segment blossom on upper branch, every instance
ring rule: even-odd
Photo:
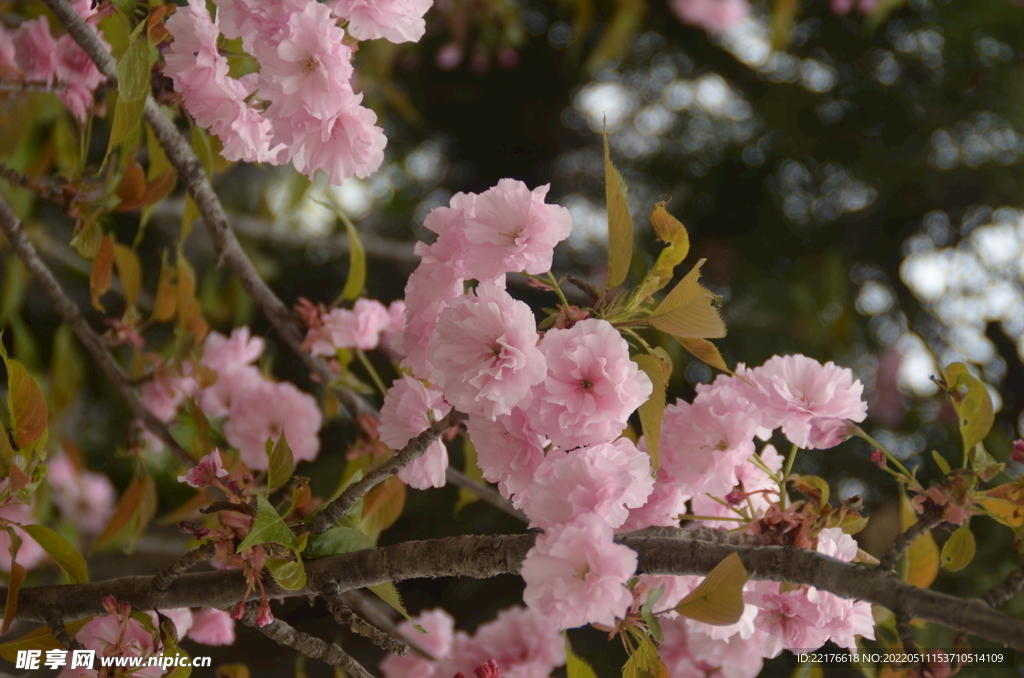
[[[394,450],[401,450],[410,440],[429,428],[431,424],[447,415],[451,408],[444,400],[440,390],[425,387],[423,383],[409,376],[395,380],[385,396],[381,412],[379,431],[381,441]],[[403,468],[398,475],[402,481],[417,489],[426,489],[430,487],[442,487],[446,484],[445,473],[448,463],[448,456],[443,440],[437,439],[430,444],[424,454]]]
[[[331,4],[331,9],[335,15],[349,21],[349,30],[358,40],[366,40],[384,38],[393,43],[416,42],[421,39],[425,31],[424,13],[433,5],[433,0],[334,0]]]
[[[527,412],[534,429],[549,437],[555,445],[567,449],[578,446],[610,441],[618,437],[626,425],[628,417],[650,396],[653,386],[648,376],[630,359],[627,343],[611,324],[602,319],[586,319],[567,329],[551,329],[546,332],[540,349],[547,361],[547,376],[536,388],[533,403]]]

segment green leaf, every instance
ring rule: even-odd
[[[684,260],[689,253],[690,245],[688,233],[684,225],[665,209],[665,202],[658,202],[652,212],[651,221],[657,236],[660,241],[668,243],[667,247],[660,253],[650,274],[659,278],[660,282],[652,291],[656,291],[666,285],[673,276],[674,268]]]
[[[309,536],[307,546],[302,552],[306,559],[311,559],[352,552],[376,547],[375,542],[359,530],[351,527],[335,527],[323,533]]]
[[[940,565],[940,556],[938,547],[930,530],[914,541],[907,549],[901,560],[901,578],[909,584],[925,589],[929,588],[934,581],[938,573]],[[918,522],[917,515],[901,486],[900,492],[901,498],[900,531],[904,532],[910,527]]]
[[[706,260],[702,258],[687,275],[672,290],[661,302],[649,320],[651,325],[662,331],[681,338],[720,338],[725,336],[726,329],[717,308],[713,305],[714,295],[697,282],[700,275],[700,269]]]
[[[249,547],[269,543],[277,543],[289,548],[295,548],[299,545],[297,538],[265,496],[257,495],[257,515],[246,538],[239,545],[236,552],[240,552]]]
[[[351,220],[336,210],[344,223],[349,241],[349,269],[344,287],[340,295],[341,299],[351,301],[359,298],[365,285],[367,273],[365,250],[357,230]]]
[[[73,248],[83,257],[87,259],[91,259],[95,257],[99,250],[104,236],[103,232],[98,223],[94,218],[90,218],[78,231],[71,240],[69,244]]]
[[[953,532],[942,548],[941,556],[942,564],[947,570],[956,571],[963,569],[973,560],[976,553],[976,541],[967,521]]]
[[[960,420],[960,425],[965,451],[971,450],[988,435],[994,422],[994,414],[992,402],[986,386],[982,381],[970,373],[965,363],[952,363],[944,369],[946,385],[951,393],[952,401]]]
[[[797,665],[791,675],[791,678],[823,678],[823,664],[816,662],[802,662]]]
[[[0,291],[0,325],[7,325],[10,321],[20,310],[23,304],[28,283],[28,272],[17,256],[11,255],[4,258],[4,266],[3,285]]]
[[[272,489],[285,485],[290,479],[294,471],[294,460],[292,451],[287,441],[285,433],[282,429],[281,435],[275,445],[271,438],[267,439],[265,446],[269,460],[268,481],[268,487]]]
[[[0,644],[0,657],[10,662],[15,662],[19,651],[32,650],[39,650],[43,651],[62,648],[60,642],[53,636],[48,627],[44,625],[22,636],[16,640],[10,641]],[[72,637],[94,618],[90,616],[79,620],[65,623],[65,628]]]
[[[630,656],[623,668],[623,678],[661,678],[661,669],[662,664],[656,647],[648,636],[639,636],[637,646]]]
[[[59,326],[54,335],[49,371],[50,375],[50,403],[56,417],[72,403],[87,373],[87,367],[78,349],[72,328],[65,323]]]
[[[625,183],[621,175],[611,162],[608,138],[604,136],[604,160],[609,242],[609,267],[606,287],[617,287],[625,281],[632,257],[633,245],[633,228],[626,195]]]
[[[135,0],[110,0],[114,7],[124,15],[128,17],[132,16],[135,12],[136,8],[136,4]]]
[[[304,588],[306,584],[307,578],[303,563],[301,557],[296,556],[296,560],[292,561],[287,560],[269,559],[266,560],[266,566],[271,573],[277,583],[285,590],[298,590]]]
[[[595,671],[588,663],[573,651],[567,635],[563,632],[565,639],[566,667],[567,678],[597,678]]]
[[[688,352],[703,362],[711,366],[730,374],[734,373],[729,369],[717,347],[708,340],[700,338],[686,338],[677,336],[676,339]]]
[[[127,308],[134,306],[138,298],[141,287],[141,267],[138,257],[131,248],[119,243],[114,243],[114,261],[122,287]]]
[[[933,449],[932,454],[933,459],[944,475],[947,475],[951,473],[951,468],[946,460],[942,456],[938,451]]]
[[[645,602],[641,608],[641,617],[647,625],[652,636],[659,642],[664,642],[663,633],[657,617],[654,612],[654,607],[662,597],[665,590],[665,584],[649,591]]]
[[[707,624],[725,626],[737,622],[742,615],[744,608],[742,589],[749,576],[738,554],[732,552],[718,564],[697,587],[686,596],[674,609],[681,615]]]
[[[6,351],[0,343],[0,354],[7,368],[8,396],[8,409],[11,417],[10,428],[15,442],[19,448],[24,448],[34,441],[42,437],[47,430],[48,411],[42,391],[21,362],[8,356]]]
[[[119,97],[128,102],[145,101],[150,89],[151,52],[148,37],[144,31],[137,28],[126,51],[117,64],[118,88]]]
[[[394,582],[385,582],[381,584],[369,587],[369,589],[391,607],[397,611],[407,620],[413,623],[413,626],[423,633],[427,632],[412,620],[405,607],[400,594]]]
[[[26,525],[22,527],[54,560],[65,574],[71,584],[79,584],[88,583],[89,579],[87,565],[81,554],[59,534],[42,525]]]
[[[970,451],[969,457],[970,467],[977,472],[979,477],[984,481],[989,481],[997,475],[1005,468],[1005,464],[997,462],[987,451],[983,443],[979,442]]]
[[[660,432],[662,421],[666,407],[666,390],[669,377],[671,373],[671,365],[666,365],[661,358],[648,354],[634,356],[634,362],[650,377],[653,387],[652,394],[639,408],[639,413],[648,452],[651,458],[652,469],[657,469],[659,465],[659,450]]]
[[[129,101],[118,95],[115,107],[114,116],[111,126],[111,132],[106,152],[107,156],[120,144],[131,137],[138,130],[146,100]]]

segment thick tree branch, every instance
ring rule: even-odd
[[[319,659],[333,666],[341,667],[349,676],[357,678],[374,678],[371,674],[360,664],[336,645],[299,631],[281,620],[276,619],[266,626],[260,627],[256,624],[256,605],[250,605],[241,621],[245,624],[256,629],[279,644],[295,650],[308,657]]]
[[[213,542],[206,542],[197,548],[186,553],[173,564],[156,575],[153,579],[152,584],[155,596],[160,596],[168,591],[174,580],[200,563],[207,561],[215,555],[217,545]]]
[[[53,303],[58,313],[71,328],[82,344],[97,362],[107,378],[111,381],[126,403],[133,418],[139,420],[166,445],[167,445],[181,462],[189,466],[195,465],[193,459],[174,438],[166,426],[143,403],[130,383],[127,376],[110,355],[99,336],[92,329],[79,309],[66,295],[47,265],[41,259],[19,220],[10,209],[4,200],[0,197],[0,224],[13,250]]]
[[[421,456],[432,443],[446,431],[465,420],[468,416],[453,409],[447,416],[407,443],[405,447],[382,465],[351,485],[338,497],[326,505],[306,526],[312,534],[320,534],[330,529],[339,518],[343,517],[359,498],[368,493],[374,486],[396,474],[412,461]]]
[[[52,606],[46,609],[46,622],[52,634],[61,644],[66,650],[80,650],[85,649],[84,645],[69,634],[64,625],[63,620],[63,614],[60,606]]]
[[[840,596],[877,603],[894,610],[1024,651],[1024,620],[996,611],[979,599],[966,599],[908,585],[876,567],[843,562],[813,551],[786,546],[742,546],[714,543],[684,536],[669,538],[636,533],[620,536],[619,541],[639,552],[639,572],[658,575],[705,575],[730,553],[737,552],[753,578],[810,585]],[[268,580],[268,595],[275,598],[316,596],[319,581],[335,580],[342,588],[362,588],[389,581],[400,582],[408,579],[463,576],[474,578],[488,578],[503,574],[518,574],[525,555],[533,544],[535,533],[516,535],[468,535],[435,540],[408,542],[308,561],[306,567],[310,586],[299,591],[284,591]],[[133,609],[151,610],[158,606],[152,596],[152,577],[129,577],[80,585],[37,587],[20,590],[17,618],[45,622],[45,609],[59,603],[67,619],[103,613],[102,597],[113,594],[119,601],[132,603]],[[182,574],[159,601],[160,608],[193,607],[229,608],[241,600],[247,586],[240,570]]]

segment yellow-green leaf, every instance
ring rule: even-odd
[[[784,50],[788,47],[795,19],[800,7],[799,0],[773,0],[771,16],[771,22],[773,34],[772,47],[777,50]]]
[[[142,484],[138,477],[134,477],[130,482],[118,502],[102,533],[97,538],[90,549],[93,550],[112,539],[133,520],[139,507],[142,495]]]
[[[177,306],[177,293],[174,278],[174,268],[169,265],[165,254],[162,262],[160,271],[152,316],[153,320],[160,322],[165,322],[170,320],[174,317]]]
[[[111,131],[106,154],[109,155],[114,148],[133,135],[139,128],[145,103],[145,99],[130,101],[118,95],[114,111],[114,116],[111,126]]]
[[[609,258],[607,287],[617,287],[625,281],[632,258],[633,244],[633,228],[627,200],[625,183],[620,173],[611,162],[608,138],[604,136],[604,160],[609,242]]]
[[[706,259],[701,259],[687,275],[672,290],[662,301],[656,309],[650,319],[651,325],[678,338],[720,338],[725,336],[726,329],[718,310],[713,303],[714,295],[698,283],[701,267]]]
[[[994,412],[992,402],[986,386],[981,380],[971,375],[965,363],[952,363],[944,369],[946,385],[951,392],[953,403],[959,417],[961,431],[964,442],[964,450],[969,451],[987,436],[994,422]]]
[[[177,302],[178,325],[183,331],[192,333],[197,343],[203,341],[210,327],[202,315],[200,306],[195,294],[195,273],[180,248],[177,258]]]
[[[133,551],[144,530],[154,518],[157,509],[158,499],[156,484],[152,477],[147,474],[142,477],[141,482],[140,500],[134,516],[134,525],[127,552]]]
[[[973,560],[976,553],[976,540],[970,529],[968,521],[953,532],[942,548],[941,557],[943,566],[950,571],[957,571],[964,568]]]
[[[920,588],[929,588],[934,581],[938,573],[940,565],[940,555],[938,547],[930,531],[914,541],[908,548],[903,558],[905,571],[904,581]],[[917,523],[918,519],[910,501],[901,490],[901,517],[900,524],[902,532]]]
[[[827,482],[821,477],[810,475],[799,475],[793,474],[790,478],[793,483],[795,489],[809,496],[814,498],[819,507],[825,506],[828,502],[830,494],[830,488]]]
[[[822,668],[824,664],[819,662],[800,662],[795,668],[790,678],[823,678],[824,674]]]
[[[75,397],[87,373],[87,368],[78,348],[71,327],[66,324],[61,324],[54,334],[53,347],[50,364],[50,401],[55,417],[69,406]]]
[[[944,475],[948,475],[951,471],[951,467],[947,461],[938,451],[933,449],[932,454],[933,459]]]
[[[381,584],[369,587],[369,589],[391,607],[400,613],[406,619],[412,621],[405,607],[400,594],[394,582],[385,582]]]
[[[352,552],[376,547],[375,542],[359,530],[355,528],[342,526],[333,528],[319,535],[309,535],[306,548],[301,551],[307,559],[311,559]]]
[[[6,633],[15,618],[18,605],[18,596],[26,575],[26,569],[19,563],[12,561],[7,590],[7,597],[4,609],[2,625],[0,625],[0,635]]]
[[[407,492],[406,486],[396,475],[375,486],[363,499],[362,518],[358,527],[375,542],[383,531],[395,523],[404,509]]]
[[[11,663],[15,662],[19,651],[32,650],[39,650],[43,651],[62,648],[61,644],[52,634],[47,626],[41,626],[15,640],[0,644],[0,656]],[[65,623],[65,628],[72,637],[94,617],[90,617]]]
[[[141,267],[138,257],[130,247],[117,243],[114,246],[113,257],[121,283],[126,303],[128,308],[133,307],[137,301],[141,285]]]
[[[217,667],[215,671],[217,678],[251,678],[251,671],[245,664],[239,663],[232,663],[230,664],[222,664]],[[299,658],[305,659],[305,655],[296,652],[296,663]],[[296,677],[298,678],[298,670]]]
[[[595,671],[588,663],[574,652],[567,636],[565,638],[566,670],[568,678],[597,678]]]
[[[307,578],[302,559],[296,555],[296,561],[272,559],[266,560],[266,566],[271,573],[277,583],[285,590],[298,590],[303,588],[306,584]]]
[[[267,439],[265,447],[269,459],[268,476],[268,487],[272,489],[285,485],[292,476],[294,469],[294,457],[286,438],[285,432],[283,430],[276,444],[274,444],[271,438]]]
[[[349,243],[349,269],[343,289],[340,296],[344,300],[352,301],[359,298],[365,285],[367,273],[365,251],[357,230],[351,220],[344,215],[340,215],[345,226]]]
[[[299,545],[296,536],[289,528],[270,502],[262,494],[257,497],[257,514],[249,533],[237,548],[237,553],[252,546],[268,543],[277,543],[289,548],[295,548]]]
[[[675,610],[681,615],[707,624],[723,626],[732,624],[738,621],[742,615],[744,608],[742,589],[749,576],[738,554],[732,552],[718,564],[697,587],[691,592],[676,606]]]
[[[83,257],[87,259],[91,259],[95,257],[99,250],[104,235],[102,230],[93,216],[90,216],[84,224],[80,226],[78,231],[71,240],[69,244],[73,248]]]
[[[727,365],[717,347],[708,340],[700,338],[686,338],[677,336],[676,339],[687,351],[705,363],[729,374],[733,374]]]
[[[660,283],[653,291],[660,289],[666,285],[673,275],[674,268],[685,259],[689,252],[690,244],[687,230],[683,224],[665,209],[665,202],[658,202],[652,212],[651,221],[657,237],[661,241],[669,244],[659,255],[650,273],[661,279]]]
[[[26,525],[22,527],[53,559],[65,574],[71,584],[83,584],[89,581],[87,565],[81,554],[59,534],[42,525]]]
[[[652,394],[639,408],[639,413],[648,452],[651,458],[652,469],[657,469],[659,465],[659,452],[660,432],[662,421],[666,407],[666,391],[668,380],[666,372],[666,366],[661,359],[649,354],[634,356],[634,362],[650,377],[653,387]],[[671,372],[670,365],[667,373]]]
[[[30,375],[20,361],[9,357],[0,343],[0,353],[6,365],[8,386],[8,407],[11,417],[11,432],[15,442],[19,448],[24,448],[41,437],[47,430],[48,413],[45,399],[38,385]]]
[[[631,653],[623,669],[622,678],[662,678],[663,673],[667,678],[667,671],[663,670],[664,666],[659,657],[657,648],[648,636],[642,635],[637,639],[638,645]]]

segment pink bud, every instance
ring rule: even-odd
[[[102,603],[104,608],[108,614],[114,614],[117,609],[117,603],[115,598],[113,595],[109,595],[103,598]]]
[[[1011,455],[1012,460],[1018,463],[1024,464],[1024,439],[1018,439],[1013,442],[1013,445]]]
[[[260,604],[258,609],[256,622],[258,626],[263,627],[274,621],[274,617],[271,611],[269,603],[265,598]]]
[[[852,434],[846,421],[842,419],[829,417],[815,417],[810,420],[810,426],[808,447],[812,449],[829,449],[848,439]]]
[[[883,451],[881,449],[877,449],[872,453],[871,458],[872,460],[878,467],[883,469],[887,467],[887,461]]]

